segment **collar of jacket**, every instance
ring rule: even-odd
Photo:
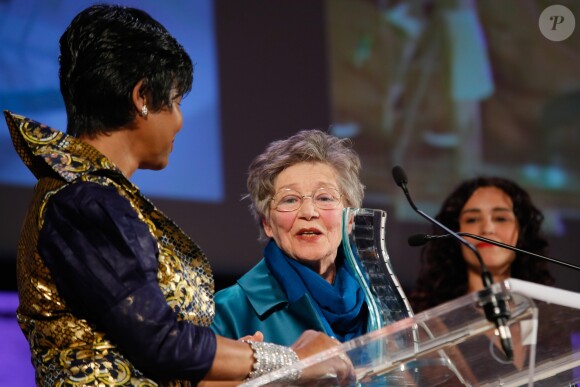
[[[8,111],[4,111],[9,130],[16,152],[37,179],[55,174],[69,183],[87,174],[100,174],[115,178],[115,180],[120,181],[131,190],[137,189],[129,180],[125,178],[116,166],[102,154],[93,147],[83,141],[48,126],[25,117]]]
[[[262,317],[268,314],[284,305],[288,304],[288,311],[302,319],[310,322],[312,329],[317,329],[324,332],[324,326],[313,303],[312,298],[307,294],[299,299],[295,303],[290,303],[286,295],[280,285],[272,275],[267,266],[263,258],[252,270],[240,278],[237,282],[239,286],[243,289],[250,303],[258,315]]]
[[[282,304],[288,304],[288,298],[275,278],[273,277],[268,269],[264,259],[262,259],[255,267],[255,268],[240,278],[237,282],[246,294],[250,303],[258,315],[262,316],[267,313],[273,308],[275,308]]]

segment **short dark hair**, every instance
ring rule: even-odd
[[[528,192],[511,180],[495,176],[487,177],[483,176],[461,182],[445,200],[435,218],[453,231],[459,231],[459,219],[462,208],[476,190],[482,187],[495,187],[506,193],[513,202],[513,210],[519,226],[519,235],[516,247],[536,254],[545,255],[548,243],[542,234],[541,227],[544,217],[541,211],[534,205]],[[421,266],[414,290],[409,297],[415,312],[419,312],[466,294],[468,290],[467,277],[467,266],[463,258],[460,245],[457,241],[450,239],[436,239],[429,242],[421,251]],[[516,257],[511,267],[511,277],[517,278],[542,284],[550,285],[554,283],[554,279],[548,271],[546,262],[517,252]],[[439,234],[443,233],[440,229],[435,227],[432,232]]]
[[[94,136],[98,134],[113,131],[122,126],[129,126],[138,113],[132,102],[132,90],[142,80],[141,95],[146,96],[148,110],[155,111],[172,107],[172,97],[185,95],[190,91],[193,77],[193,65],[190,58],[183,48],[162,25],[145,12],[138,9],[114,5],[98,4],[84,9],[74,18],[60,39],[60,86],[67,113],[67,133],[77,137],[81,135]]]

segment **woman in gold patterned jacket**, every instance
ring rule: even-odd
[[[192,86],[193,65],[183,47],[156,21],[143,11],[119,6],[96,5],[79,12],[60,39],[60,84],[67,112],[67,134],[9,112],[5,113],[16,150],[38,180],[22,231],[18,252],[19,323],[30,345],[37,384],[44,386],[128,385],[139,386],[196,384],[202,380],[233,381],[260,375],[337,344],[336,340],[318,332],[308,331],[290,348],[262,342],[260,333],[239,341],[218,337],[208,327],[214,317],[213,280],[208,261],[198,246],[161,212],[128,180],[137,169],[162,169],[167,165],[174,138],[183,125],[179,103]],[[340,375],[346,372],[344,367],[334,370]]]

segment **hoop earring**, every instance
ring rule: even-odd
[[[148,113],[148,109],[146,105],[143,105],[141,109],[141,116],[146,117],[147,117]]]

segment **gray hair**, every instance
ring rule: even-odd
[[[268,145],[263,153],[256,157],[250,165],[247,185],[248,193],[245,197],[249,197],[251,201],[249,208],[256,221],[261,225],[261,218],[269,219],[269,211],[270,201],[274,194],[274,182],[278,175],[287,168],[301,162],[320,162],[328,164],[337,172],[339,189],[343,197],[345,207],[361,207],[365,188],[358,177],[361,164],[358,154],[352,149],[352,143],[350,139],[337,137],[327,134],[320,130],[314,129],[312,130],[303,130],[286,139],[272,142]],[[264,237],[263,229],[260,225],[260,238]]]

